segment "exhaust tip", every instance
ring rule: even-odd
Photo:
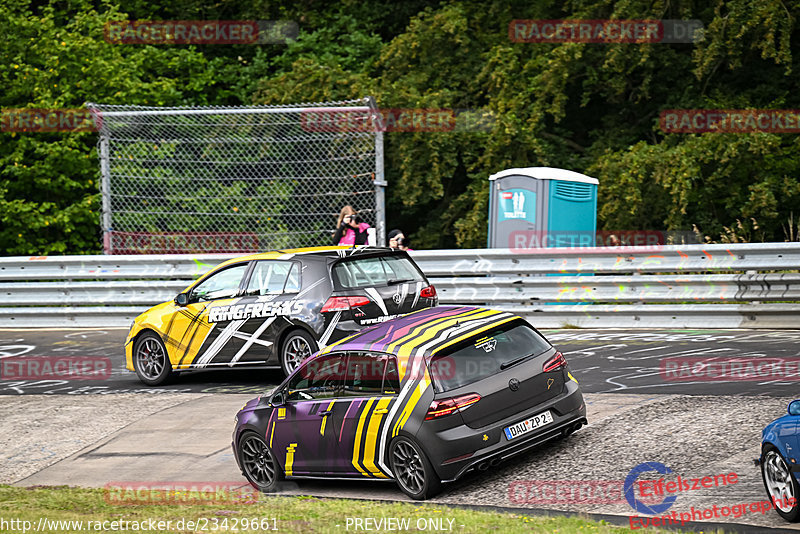
[[[562,432],[563,437],[567,437],[569,436],[578,430],[583,427],[583,423],[584,422],[580,421],[566,427]]]
[[[478,469],[481,471],[485,471],[487,470],[489,466],[489,462],[483,462],[478,465]]]

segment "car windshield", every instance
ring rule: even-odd
[[[399,255],[395,256],[384,256],[349,259],[335,264],[333,271],[334,282],[338,289],[347,289],[364,287],[385,286],[399,283],[424,281],[423,275],[408,257]]]
[[[551,348],[550,344],[528,324],[521,320],[516,320],[475,335],[433,356],[428,364],[434,383],[434,387],[437,392],[444,392],[473,383],[520,363],[530,357],[541,354]]]

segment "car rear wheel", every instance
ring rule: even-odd
[[[262,492],[269,493],[276,491],[278,484],[285,478],[275,456],[261,437],[253,432],[246,432],[240,439],[238,449],[240,464],[247,479],[254,488]]]
[[[412,441],[404,437],[399,437],[392,444],[390,448],[390,460],[392,471],[400,489],[414,500],[422,500],[430,498],[437,494],[441,489],[441,481],[423,451]]]
[[[293,330],[285,336],[281,346],[280,357],[281,366],[286,377],[297,368],[301,362],[313,354],[317,349],[316,342],[311,335],[302,330]]]
[[[133,360],[134,368],[140,380],[145,384],[151,386],[156,386],[164,384],[169,380],[172,373],[172,367],[166,349],[162,340],[154,333],[150,332],[146,332],[138,338],[134,347],[133,356]]]
[[[797,500],[800,495],[800,488],[797,481],[791,472],[785,460],[777,449],[771,445],[767,445],[763,450],[761,466],[762,477],[768,496],[774,505],[777,513],[787,521],[796,522],[800,519],[800,505]]]

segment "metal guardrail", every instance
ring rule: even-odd
[[[538,326],[548,328],[570,325],[583,327],[772,328],[800,328],[800,243],[770,243],[764,244],[703,245],[613,248],[541,249],[526,251],[495,249],[416,251],[411,255],[437,288],[442,304],[480,304],[525,315]],[[0,327],[108,327],[129,325],[134,317],[149,307],[172,297],[211,267],[236,255],[0,257]]]

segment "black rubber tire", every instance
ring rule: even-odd
[[[300,329],[293,329],[284,335],[281,343],[280,350],[278,355],[281,367],[285,376],[289,376],[304,359],[310,356],[318,350],[316,341],[307,331]],[[300,351],[296,350],[305,343],[305,350]]]
[[[777,448],[770,444],[766,444],[762,450],[761,473],[768,499],[773,500],[773,495],[767,481],[767,475],[766,471],[770,468],[770,459],[774,460],[779,466],[782,465],[788,475],[788,483],[795,499],[794,506],[785,512],[775,506],[775,511],[785,520],[791,522],[796,522],[800,521],[800,487],[794,475],[789,470],[789,464],[785,459]]]
[[[133,365],[136,373],[141,382],[149,386],[157,386],[167,384],[172,376],[172,368],[170,360],[164,344],[160,337],[150,330],[139,336],[136,341],[133,348]]]
[[[401,490],[413,500],[423,500],[428,499],[436,495],[441,491],[442,483],[422,449],[413,441],[403,436],[399,436],[390,444],[389,451],[390,466],[396,482]],[[416,454],[410,454],[411,449]],[[409,472],[409,467],[414,468]]]
[[[280,484],[285,478],[284,473],[275,456],[269,448],[264,438],[252,431],[244,431],[237,442],[237,453],[244,476],[255,489],[264,493],[272,493],[278,490]],[[271,480],[269,474],[270,469],[272,473]]]

